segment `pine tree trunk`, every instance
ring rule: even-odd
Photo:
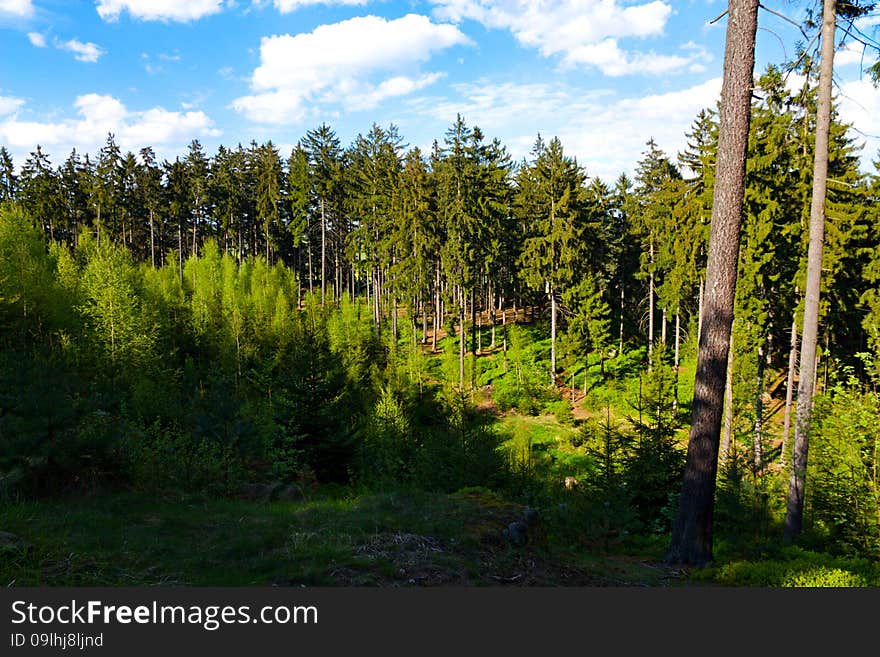
[[[690,434],[678,516],[674,522],[670,550],[666,558],[673,562],[703,565],[712,559],[712,528],[720,430],[737,272],[741,218],[744,200],[744,186],[755,56],[755,38],[757,27],[758,0],[729,0],[728,20],[721,99],[715,185],[707,267],[707,296],[703,311],[703,333],[700,338]]]
[[[339,259],[339,252],[338,248],[334,248],[334,282],[332,300],[334,303],[342,297],[342,286],[341,267]]]
[[[755,408],[754,439],[753,451],[755,472],[760,472],[763,465],[763,399],[764,387],[765,355],[763,345],[758,348],[758,356],[755,398]]]
[[[675,333],[674,358],[674,371],[673,394],[672,411],[673,417],[677,417],[678,411],[678,395],[679,377],[680,355],[680,311],[676,312]]]
[[[490,320],[491,322],[491,336],[490,351],[494,351],[496,344],[496,325],[497,321],[496,316],[495,300],[494,288],[491,288],[489,306],[491,314]]]
[[[703,316],[704,292],[704,282],[702,278],[700,280],[698,300],[698,321],[697,342],[698,346],[701,340]]]
[[[381,278],[381,271],[377,268],[374,272],[374,318],[377,334],[379,336],[381,336],[382,330],[382,320],[381,295],[382,291]]]
[[[478,336],[477,323],[476,300],[475,290],[472,288],[470,293],[471,315],[471,348],[473,353],[472,357],[471,376],[471,387],[476,388],[477,360],[476,356],[477,352],[477,334]]]
[[[155,253],[155,245],[154,222],[154,214],[152,208],[150,211],[150,223],[149,221],[150,229],[151,253],[151,263],[154,270],[156,266]]]
[[[649,294],[648,338],[648,347],[649,371],[651,367],[651,358],[653,354],[654,332],[655,329],[654,322],[655,307],[654,302],[654,245],[652,236],[650,244],[650,251]]]
[[[397,347],[398,337],[398,318],[397,307],[398,301],[395,295],[392,300],[392,346],[395,351]]]
[[[818,328],[818,321],[824,234],[825,206],[827,186],[828,148],[830,126],[832,82],[836,21],[836,0],[825,0],[823,7],[821,58],[818,88],[813,181],[810,220],[810,228],[802,344],[792,460],[783,540],[793,542],[802,532],[804,498],[811,414],[814,390]]]
[[[665,346],[667,342],[667,315],[665,307],[662,311],[661,328],[661,344]]]
[[[730,450],[733,428],[733,399],[732,378],[734,354],[734,345],[733,334],[731,330],[730,343],[727,358],[727,368],[725,380],[723,419],[723,433],[721,443],[721,462],[726,463],[730,455]]]
[[[180,284],[183,285],[183,258],[182,227],[180,222],[178,222],[178,252],[179,276]]]
[[[422,337],[421,344],[423,345],[427,343],[427,308],[423,301],[422,304],[421,312],[422,316]]]
[[[440,280],[439,263],[435,267],[434,303],[435,301],[432,341],[432,353],[435,353],[437,349],[437,336],[441,323],[441,310],[440,287]]]
[[[788,456],[791,425],[791,414],[793,394],[795,369],[797,365],[797,352],[798,348],[797,327],[796,317],[792,323],[788,371],[786,385],[786,397],[784,413],[782,444],[780,459],[780,464],[784,470],[788,464]]]
[[[365,279],[365,286],[366,304],[370,311],[372,316],[372,297],[371,293],[372,279],[372,269],[371,267]]]
[[[551,354],[550,375],[552,388],[556,388],[556,348],[557,326],[557,307],[555,295],[555,291],[551,284],[549,291],[551,306]]]
[[[313,272],[312,241],[310,236],[307,242],[308,271],[309,283],[309,292],[311,296],[314,293],[313,282],[314,277]],[[241,251],[241,245],[239,245],[239,254]]]
[[[463,391],[464,389],[465,352],[466,348],[465,343],[466,339],[465,326],[466,303],[463,291],[459,290],[460,299],[459,310],[459,389]]]
[[[625,298],[625,291],[623,282],[621,279],[620,288],[620,302],[619,325],[619,342],[618,355],[623,354],[624,338],[624,320]]]
[[[320,198],[321,224],[321,293],[322,307],[326,302],[326,220],[324,199]]]

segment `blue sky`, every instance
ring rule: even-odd
[[[558,136],[589,173],[610,182],[622,171],[631,172],[650,137],[672,156],[685,145],[685,133],[700,108],[714,106],[720,89],[726,19],[708,25],[727,5],[721,0],[563,0],[536,2],[509,0],[439,0],[402,2],[355,0],[0,0],[0,140],[20,164],[39,142],[57,165],[73,148],[95,153],[111,131],[126,151],[152,145],[160,157],[172,159],[197,137],[211,153],[220,145],[272,140],[286,156],[305,131],[327,121],[345,144],[375,123],[395,123],[407,143],[428,148],[460,113],[489,136],[501,138],[516,159],[526,156],[537,134]],[[880,92],[860,75],[862,52],[851,47],[836,54],[841,113],[861,131],[867,165],[880,146]],[[762,11],[756,69],[785,60],[801,37],[795,26]],[[765,4],[797,19],[812,1],[771,0]],[[876,35],[877,18],[868,18],[860,26]]]

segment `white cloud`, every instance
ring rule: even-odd
[[[97,11],[101,18],[108,21],[115,21],[119,19],[122,13],[127,11],[132,18],[149,21],[153,20],[186,22],[196,20],[206,16],[220,12],[226,3],[222,0],[96,0]]]
[[[0,0],[0,16],[6,15],[10,15],[18,17],[28,17],[32,15],[34,10],[31,0]]]
[[[334,5],[361,6],[366,4],[371,0],[273,0],[273,4],[279,12],[283,14],[292,12],[304,6],[325,5]]]
[[[95,152],[105,143],[108,133],[113,132],[121,149],[136,151],[149,145],[174,152],[181,151],[192,138],[220,135],[210,118],[202,112],[179,112],[157,107],[141,111],[130,110],[118,99],[109,95],[87,94],[78,97],[74,104],[77,116],[55,121],[24,121],[14,114],[0,120],[0,142],[8,145],[18,160],[24,157],[39,144],[53,156],[53,161],[60,161],[75,146],[78,151]],[[23,106],[21,101],[13,100],[12,112]],[[0,98],[0,116],[5,102]]]
[[[23,100],[11,97],[6,97],[0,96],[0,117],[6,116],[14,113],[24,104]]]
[[[880,14],[874,14],[861,17],[855,21],[855,26],[859,29],[863,31],[873,27],[880,26]]]
[[[40,48],[44,48],[48,45],[45,37],[43,34],[35,32],[29,32],[27,35],[30,42],[34,47]]]
[[[871,66],[877,59],[876,50],[872,49],[852,40],[848,40],[843,48],[836,51],[834,57],[834,63],[835,69],[850,66],[858,65]]]
[[[350,109],[362,109],[374,106],[387,97],[404,95],[434,82],[441,76],[436,73],[423,74],[417,68],[434,53],[456,45],[471,44],[469,40],[455,25],[434,23],[424,16],[410,14],[395,20],[372,16],[357,17],[338,23],[320,26],[310,33],[263,37],[260,51],[261,63],[250,78],[253,94],[233,100],[232,107],[255,122],[272,124],[301,121],[305,118],[308,106],[341,104]]]
[[[874,172],[872,160],[880,156],[880,92],[866,76],[861,79],[848,79],[849,76],[842,76],[841,82],[835,84],[833,91],[835,104],[840,122],[851,125],[850,137],[854,139],[856,146],[865,146],[860,154],[861,169],[868,172]],[[800,94],[806,82],[806,77],[793,72],[786,80],[786,87],[789,92],[796,95]],[[835,56],[835,67],[837,64],[837,56]]]
[[[626,52],[620,49],[616,39],[610,38],[594,44],[585,44],[571,49],[565,55],[563,62],[570,65],[584,65],[593,66],[601,70],[603,74],[612,77],[634,74],[654,75],[682,69],[693,61],[693,57],[685,57],[677,55],[659,55],[654,52],[645,53],[641,52]]]
[[[169,63],[174,64],[183,61],[181,57],[175,50],[174,54],[163,53],[153,56],[147,53],[141,53],[141,59],[144,69],[149,75],[154,75],[166,72],[164,64]],[[156,63],[157,59],[159,63]]]
[[[841,85],[836,99],[838,104],[839,115],[842,122],[852,124],[856,131],[854,135],[857,143],[865,143],[865,148],[862,155],[863,168],[867,170],[871,159],[880,156],[880,91],[867,79],[845,82]]]
[[[404,76],[398,76],[390,78],[373,87],[367,85],[366,89],[358,91],[352,88],[345,101],[347,108],[353,110],[363,110],[370,109],[376,106],[383,100],[387,98],[407,95],[430,85],[445,76],[441,73],[430,73],[415,79]]]
[[[521,45],[538,49],[544,57],[559,57],[565,66],[593,66],[609,77],[639,73],[650,75],[683,69],[705,55],[705,52],[698,51],[683,55],[670,55],[636,51],[624,51],[618,44],[622,38],[643,38],[661,36],[673,11],[671,5],[658,0],[640,4],[633,4],[616,0],[546,0],[542,2],[530,2],[523,0],[431,0],[437,7],[435,12],[439,17],[453,21],[474,20],[489,28],[509,30]]]
[[[426,116],[449,125],[460,111],[470,125],[479,125],[488,136],[501,138],[515,159],[527,157],[538,133],[547,139],[558,135],[569,154],[575,156],[590,176],[598,176],[610,183],[623,171],[631,174],[645,147],[646,140],[653,138],[672,160],[686,145],[686,133],[701,109],[714,107],[720,92],[721,78],[714,78],[681,90],[630,98],[619,98],[614,91],[576,89],[548,83],[528,84],[493,84],[488,81],[455,86],[460,97],[453,100],[423,98],[410,101],[409,106],[418,121]],[[406,128],[406,119],[398,119],[402,128]]]
[[[75,38],[64,42],[56,40],[55,45],[56,48],[74,53],[75,59],[82,62],[92,63],[96,63],[100,57],[107,53],[97,44],[90,42],[81,42]]]
[[[54,48],[65,51],[72,52],[76,60],[91,63],[96,63],[100,57],[106,54],[105,50],[96,44],[91,42],[82,42],[77,39],[72,39],[65,41],[55,38],[53,42]],[[41,48],[45,48],[49,45],[45,35],[38,32],[29,32],[27,35],[30,42],[34,47]]]

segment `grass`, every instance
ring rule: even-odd
[[[322,489],[304,501],[268,502],[129,492],[105,492],[59,499],[14,502],[0,507],[0,529],[21,538],[20,544],[0,535],[0,585],[31,586],[265,586],[616,585],[742,585],[747,586],[880,584],[877,570],[860,561],[840,561],[825,554],[743,555],[719,545],[718,560],[710,569],[688,574],[660,563],[670,537],[665,534],[616,532],[605,512],[580,493],[563,489],[566,476],[588,482],[595,464],[581,440],[579,422],[545,409],[539,415],[497,411],[489,388],[476,394],[476,405],[491,415],[514,465],[542,488],[509,499],[486,489],[468,489],[451,494],[407,491],[362,494],[346,489]],[[608,408],[614,425],[626,422],[638,393],[637,355],[607,364],[607,379],[591,390],[585,402],[589,422],[604,421]],[[503,531],[522,515],[525,500],[538,508],[542,523],[525,546],[514,546]],[[457,377],[457,356],[427,358],[429,378]],[[479,359],[479,375],[490,381],[504,372],[502,353]],[[692,358],[680,371],[679,399],[692,395]],[[599,375],[591,363],[591,379]]]
[[[0,547],[0,584],[22,586],[142,586],[165,585],[223,586],[272,585],[375,585],[379,586],[532,584],[549,585],[619,583],[621,565],[608,569],[599,558],[563,552],[536,538],[524,547],[514,547],[503,536],[504,527],[521,516],[521,508],[488,491],[477,489],[446,495],[411,492],[339,497],[327,496],[305,501],[261,503],[239,500],[168,497],[164,499],[135,493],[110,493],[59,500],[13,503],[0,510],[0,526],[23,539],[27,545]],[[638,567],[623,567],[632,581],[641,581]]]
[[[592,461],[582,448],[574,446],[573,441],[578,434],[578,429],[574,426],[562,424],[553,415],[528,416],[512,413],[502,415],[497,424],[497,430],[506,438],[500,447],[508,452],[515,465],[525,468],[537,477],[562,483],[568,475],[580,479],[592,471]]]

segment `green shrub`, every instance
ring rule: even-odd
[[[178,427],[162,428],[156,424],[147,431],[133,434],[127,439],[128,471],[132,484],[141,490],[156,491],[229,493],[238,489],[243,482],[245,473],[239,454],[230,446],[204,439],[195,438]]]
[[[811,433],[806,515],[811,519],[813,532],[834,550],[850,554],[880,555],[880,442],[880,393],[862,390],[860,383],[852,375],[847,382],[835,385],[828,394],[817,397]]]
[[[781,551],[778,559],[765,559],[753,561],[741,560],[734,561],[696,575],[696,579],[708,579],[720,584],[734,586],[783,587],[856,587],[877,586],[880,575],[876,565],[867,559],[846,558],[805,550],[795,547],[788,547]]]
[[[833,568],[821,567],[788,575],[783,581],[782,586],[787,587],[866,587],[870,585],[864,576],[844,570]]]
[[[559,400],[550,403],[545,406],[545,410],[553,415],[558,422],[565,425],[574,425],[574,419],[570,403],[565,400]]]

